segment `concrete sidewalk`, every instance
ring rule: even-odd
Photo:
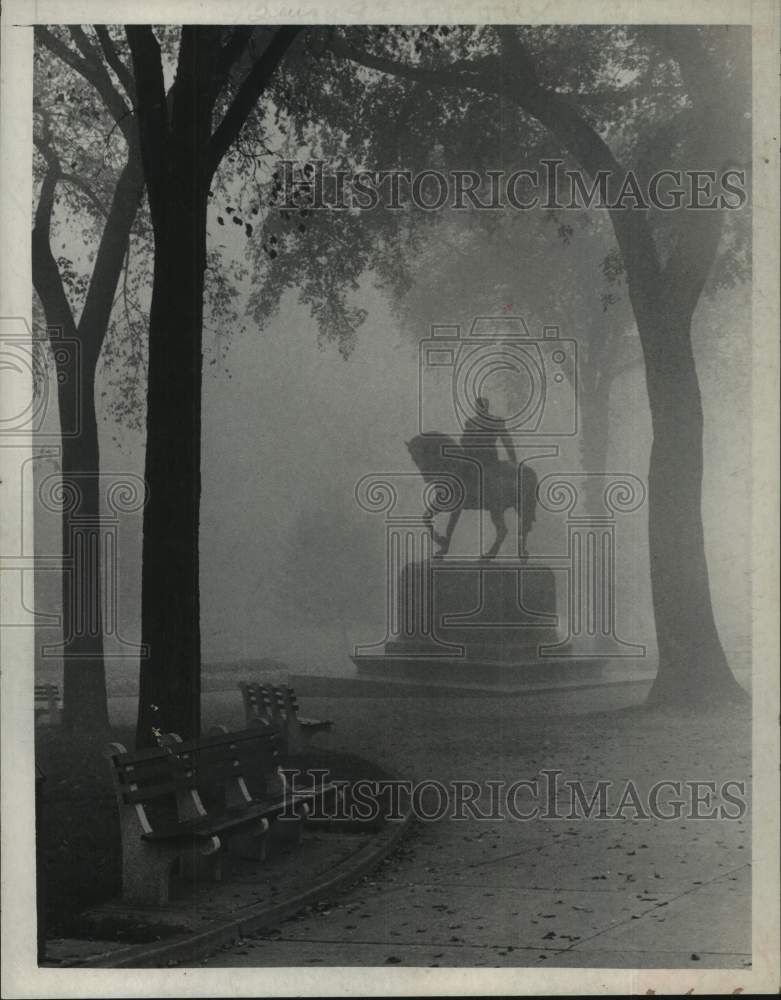
[[[272,931],[243,939],[202,963],[211,966],[365,965],[655,968],[747,968],[751,961],[750,817],[733,806],[731,819],[637,818],[637,809],[625,807],[622,818],[446,819],[419,825],[414,836],[378,871],[325,909],[291,918]],[[596,714],[562,713],[561,692],[524,699],[305,699],[306,713],[335,719],[332,745],[378,761],[394,772],[422,780],[496,782],[539,779],[542,770],[561,770],[561,780],[578,780],[590,796],[597,780],[611,780],[610,813],[630,780],[645,805],[657,781],[742,781],[749,796],[751,748],[749,711],[706,716],[624,711]],[[571,792],[555,797],[565,818],[571,806]],[[529,795],[518,800],[527,812],[544,797]],[[594,694],[583,692],[584,702],[594,712]],[[487,790],[478,802],[488,812]],[[615,691],[614,696],[626,703],[626,691]]]
[[[128,904],[119,899],[101,904],[81,916],[90,936],[48,940],[44,964],[51,967],[70,966],[129,968],[141,966],[159,967],[197,962],[226,942],[231,943],[260,929],[268,930],[287,917],[319,906],[322,899],[334,896],[377,867],[378,862],[392,851],[407,830],[409,815],[403,822],[389,823],[380,829],[347,832],[328,828],[328,824],[309,824],[300,843],[278,839],[273,830],[266,860],[229,859],[222,880],[186,883],[174,877],[171,900],[164,906]],[[117,929],[121,928],[123,940],[117,940]]]
[[[751,729],[748,709],[700,716],[684,712],[638,711],[647,685],[635,684],[531,691],[514,697],[388,696],[314,697],[301,690],[302,713],[335,721],[332,735],[317,737],[323,746],[377,762],[390,773],[427,785],[417,809],[433,816],[439,803],[435,782],[443,785],[451,807],[457,782],[474,784],[476,807],[488,820],[463,807],[461,817],[419,823],[377,870],[365,875],[387,851],[362,846],[362,834],[313,833],[304,850],[250,872],[243,885],[239,873],[220,888],[204,886],[197,901],[185,902],[165,919],[191,935],[190,945],[170,953],[157,946],[122,955],[122,945],[106,945],[106,955],[96,959],[95,942],[62,941],[52,947],[51,959],[90,964],[244,966],[458,966],[462,967],[747,968],[751,960],[751,886],[749,813],[732,806],[729,818],[662,818],[650,816],[650,791],[658,781],[744,782],[746,805],[750,795]],[[218,690],[204,696],[204,724],[244,725],[239,691]],[[599,781],[612,783],[605,790],[608,819],[573,809],[572,781],[589,800]],[[136,710],[135,699],[110,699],[115,723]],[[533,783],[507,802],[507,788],[520,780]],[[162,915],[136,913],[139,922],[154,925]],[[362,852],[373,857],[366,865],[352,865]],[[552,772],[558,772],[559,789],[549,793]],[[629,783],[635,796],[618,809]],[[303,890],[317,884],[316,896],[303,900]]]

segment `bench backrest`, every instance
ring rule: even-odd
[[[59,725],[62,718],[62,706],[60,696],[60,687],[55,684],[47,683],[45,684],[35,684],[34,689],[34,716],[36,721],[42,717],[47,717],[49,725]]]
[[[58,699],[60,694],[59,686],[54,684],[42,684],[40,685],[35,685],[34,692],[35,700],[38,701]]]
[[[194,775],[197,789],[208,807],[220,808],[240,805],[254,797],[275,795],[280,791],[278,774],[280,734],[275,727],[254,727],[232,733],[220,728],[194,741],[172,743],[175,756],[174,768],[183,768]]]
[[[35,698],[36,702],[40,702],[45,701],[47,705],[56,706],[60,699],[60,687],[56,684],[35,684]]]
[[[111,766],[114,786],[121,814],[134,809],[144,832],[149,832],[159,825],[186,819],[192,820],[206,813],[198,797],[194,774],[173,766],[171,750],[161,746],[130,752],[120,743],[110,743],[104,752]]]
[[[115,789],[121,807],[135,807],[144,830],[155,828],[155,823],[192,820],[205,815],[208,807],[221,808],[243,805],[252,798],[244,779],[251,774],[253,787],[258,787],[258,776],[277,768],[276,730],[254,729],[231,733],[222,731],[184,742],[175,733],[162,737],[161,746],[129,753],[122,744],[111,743],[105,753],[111,763]],[[265,788],[265,777],[260,782]]]
[[[245,682],[239,682],[239,687],[242,693],[247,718],[256,718],[282,722],[298,715],[298,704],[295,692],[292,688],[267,685]]]

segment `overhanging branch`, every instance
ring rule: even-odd
[[[257,60],[240,86],[236,95],[211,140],[207,165],[211,177],[225,154],[237,137],[248,116],[267,86],[274,72],[298,34],[304,29],[300,26],[282,26],[275,32],[265,50]]]
[[[374,70],[401,78],[415,81],[435,87],[445,87],[459,89],[470,87],[483,92],[496,92],[496,87],[489,84],[480,66],[476,68],[474,63],[464,62],[453,63],[446,67],[435,68],[406,64],[390,58],[376,55],[350,45],[340,36],[333,32],[326,46],[333,54]]]
[[[114,72],[134,105],[136,100],[136,93],[135,82],[132,74],[120,57],[115,45],[109,34],[105,25],[95,25],[95,31],[108,64]]]
[[[43,306],[47,324],[52,327],[59,326],[72,336],[75,332],[75,323],[58,266],[51,249],[51,226],[56,186],[61,176],[60,165],[56,153],[45,138],[36,137],[35,143],[47,163],[47,170],[44,176],[35,212],[31,241],[32,274],[33,284]]]
[[[114,86],[104,66],[97,60],[87,59],[75,51],[46,26],[38,25],[35,29],[35,36],[45,47],[95,88],[115,122],[119,124],[128,142],[132,141],[133,124],[129,116],[131,110]],[[74,34],[71,28],[72,36],[77,39],[85,34],[80,28]],[[84,45],[83,37],[80,44]]]
[[[228,80],[231,72],[249,43],[254,31],[252,26],[237,26],[232,31],[228,39],[223,45],[219,54],[217,67],[215,97],[219,93]]]
[[[540,84],[533,57],[515,27],[497,28],[502,48],[502,58],[498,61],[487,58],[478,63],[462,62],[439,68],[430,68],[402,63],[388,57],[374,55],[349,45],[334,31],[327,46],[333,53],[375,70],[435,87],[461,89],[465,87],[500,96],[513,103],[548,129],[575,158],[592,179],[600,170],[619,175],[624,173],[609,147],[597,132],[583,117],[575,99],[544,88]],[[649,291],[658,282],[660,271],[658,256],[648,222],[640,212],[612,210],[611,219],[631,285],[633,304],[641,310],[645,307]]]
[[[89,185],[82,178],[77,175],[66,173],[62,173],[60,179],[65,183],[69,184],[82,192],[87,198],[98,213],[104,216],[108,215],[108,210]]]

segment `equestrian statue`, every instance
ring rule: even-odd
[[[484,557],[490,559],[496,556],[508,532],[504,515],[507,509],[514,509],[518,517],[519,537],[519,556],[527,557],[527,538],[535,519],[536,507],[537,478],[532,468],[524,463],[518,464],[512,439],[502,419],[491,415],[487,397],[476,397],[476,417],[467,419],[459,442],[445,434],[433,433],[417,436],[405,443],[425,482],[432,485],[443,482],[445,478],[454,479],[459,485],[457,504],[451,511],[444,536],[433,530],[433,521],[436,511],[428,506],[425,515],[432,523],[433,539],[439,547],[435,553],[437,557],[446,555],[462,510],[488,510],[496,531],[494,543]],[[502,442],[509,460],[500,460],[497,450],[497,442]]]

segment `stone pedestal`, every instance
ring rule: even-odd
[[[473,661],[488,659],[506,663],[526,661],[537,656],[539,645],[557,642],[558,637],[555,582],[552,571],[545,567],[526,567],[518,563],[503,564],[486,561],[453,561],[435,560],[430,563],[408,563],[400,572],[397,583],[395,627],[385,646],[385,652],[390,655],[415,652],[421,655],[457,657]],[[427,573],[430,577],[430,606],[423,621],[417,599],[420,592],[419,582]]]
[[[413,561],[400,568],[388,618],[389,633],[382,649],[365,649],[353,657],[360,675],[452,684],[486,684],[504,686],[599,675],[604,663],[600,660],[584,660],[566,654],[558,660],[545,659],[540,649],[552,646],[561,648],[554,573],[548,566],[526,565],[522,560],[488,561],[446,559]]]
[[[541,509],[566,518],[567,550],[524,558],[475,559],[433,556],[431,513],[455,510],[463,500],[457,483],[444,473],[417,498],[410,474],[367,476],[356,486],[356,498],[363,510],[386,515],[386,632],[382,641],[356,648],[353,660],[362,675],[447,684],[509,686],[553,680],[579,680],[600,675],[609,660],[645,657],[645,646],[623,640],[616,632],[616,513],[632,513],[644,503],[645,492],[641,482],[628,474],[555,473],[545,477],[537,488],[537,501]],[[565,608],[557,608],[554,569],[566,576]]]

